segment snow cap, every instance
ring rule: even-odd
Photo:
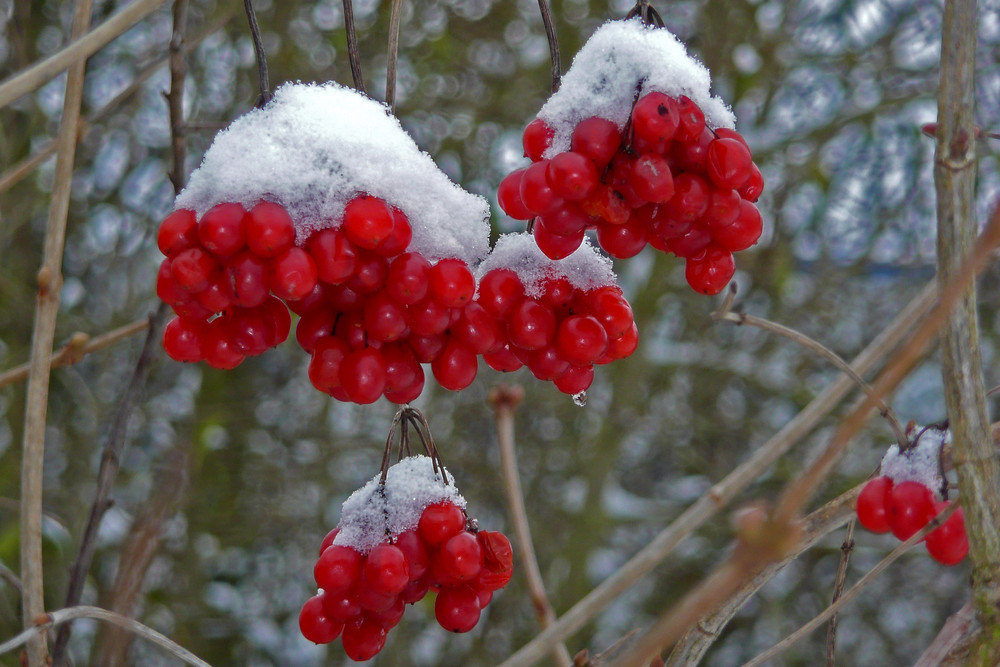
[[[881,463],[881,475],[892,479],[895,484],[905,481],[916,481],[928,488],[939,498],[944,482],[940,467],[940,454],[943,446],[951,442],[951,431],[932,426],[924,427],[917,426],[907,432],[908,437],[917,437],[916,444],[912,447],[901,453],[898,443],[890,446]]]

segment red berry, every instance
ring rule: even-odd
[[[540,220],[547,231],[553,234],[564,236],[580,235],[585,230],[591,222],[590,217],[578,206],[570,203],[566,203],[553,211],[542,216]]]
[[[751,164],[750,170],[750,174],[747,180],[739,189],[739,193],[742,198],[751,202],[756,202],[759,198],[763,190],[764,186],[762,174],[756,164]]]
[[[275,202],[262,201],[252,208],[246,220],[246,243],[251,252],[262,258],[272,258],[291,248],[295,239],[295,228],[292,220],[284,208]]]
[[[734,139],[749,149],[749,145],[744,137],[736,130],[728,128],[717,128],[714,132],[717,138],[726,139]]]
[[[306,601],[302,608],[299,618],[300,631],[305,638],[317,644],[326,644],[335,640],[342,632],[344,625],[330,620],[325,615],[321,596],[317,595]]]
[[[308,353],[313,353],[319,340],[333,335],[336,318],[335,313],[327,308],[318,307],[303,314],[296,327],[296,339],[299,345]]]
[[[287,306],[278,298],[272,296],[267,299],[263,305],[265,316],[269,319],[273,326],[273,335],[268,344],[270,347],[274,347],[284,342],[289,335],[291,323],[291,318]]]
[[[600,224],[597,229],[597,237],[599,245],[613,257],[621,259],[633,257],[639,253],[647,244],[647,234],[646,229],[641,220],[635,219],[623,225],[614,225]]]
[[[314,234],[308,241],[308,249],[315,262],[319,279],[330,284],[339,284],[349,279],[354,273],[357,262],[357,253],[355,248],[343,233],[337,230],[325,229]]]
[[[180,252],[172,258],[170,265],[171,274],[177,286],[191,294],[196,294],[208,288],[219,268],[217,263],[210,255],[200,248],[189,248]]]
[[[328,532],[322,541],[319,551],[320,556],[328,547],[332,546],[334,540],[339,532],[339,527],[337,527]]]
[[[366,250],[358,250],[357,263],[353,275],[347,283],[347,287],[359,294],[364,295],[376,292],[384,286],[388,276],[389,264],[386,258],[374,252]]]
[[[450,258],[441,260],[430,269],[429,276],[428,292],[429,298],[444,306],[451,308],[463,306],[473,299],[475,291],[475,279],[465,262],[459,259]]]
[[[364,309],[364,318],[365,326],[370,337],[385,342],[398,340],[410,332],[407,323],[405,307],[398,305],[384,290],[373,295],[366,303]]]
[[[674,181],[674,195],[667,204],[667,208],[677,220],[685,222],[694,222],[703,216],[708,209],[710,193],[710,188],[704,179],[696,175],[688,173],[683,173],[678,175]]]
[[[587,295],[593,314],[606,330],[609,340],[617,338],[627,332],[631,327],[634,321],[633,312],[630,305],[618,288],[608,286],[597,289]]]
[[[386,629],[378,621],[367,616],[362,616],[345,624],[342,636],[342,641],[345,652],[349,658],[355,661],[362,661],[371,659],[381,651],[384,646],[386,637]]]
[[[607,361],[624,358],[631,355],[637,348],[638,344],[638,330],[634,321],[627,332],[618,338],[609,341],[608,349],[604,357],[594,363],[607,363]]]
[[[411,337],[417,336],[426,338],[440,336],[448,327],[451,320],[451,309],[445,307],[434,301],[426,300],[408,309],[408,319],[411,330]]]
[[[363,563],[363,556],[353,548],[342,545],[332,545],[322,552],[314,567],[314,575],[317,585],[327,592],[347,591],[361,574]]]
[[[350,352],[341,363],[339,375],[341,385],[352,402],[363,404],[369,404],[375,402],[384,392],[386,381],[386,374],[385,363],[378,350],[372,347],[367,347]]]
[[[471,302],[462,309],[461,316],[457,323],[451,328],[451,332],[460,343],[475,354],[482,354],[504,344],[497,321],[483,306],[476,302]]]
[[[163,339],[164,350],[174,360],[184,362],[196,362],[202,360],[202,343],[206,330],[206,323],[199,320],[183,317],[176,317],[169,322],[164,330]]]
[[[407,217],[403,212],[396,208],[392,208],[393,227],[388,237],[379,244],[375,249],[377,253],[385,257],[393,257],[405,251],[412,239],[412,230]]]
[[[240,351],[249,356],[261,354],[269,348],[276,337],[274,321],[267,315],[266,309],[260,307],[251,309],[243,308],[234,308],[231,314],[232,320],[233,342]]]
[[[423,577],[410,583],[399,596],[400,600],[407,604],[414,604],[424,598],[429,588],[429,581],[427,577]]]
[[[312,257],[303,249],[293,246],[270,261],[271,289],[280,298],[290,300],[301,299],[310,293],[316,285],[318,278],[317,267]]]
[[[183,250],[200,245],[197,230],[197,222],[193,210],[179,209],[173,212],[162,221],[158,230],[157,241],[158,247],[164,255],[171,257]]]
[[[405,601],[400,597],[396,597],[394,603],[386,609],[369,613],[371,620],[376,621],[388,630],[394,627],[398,624],[405,612]]]
[[[737,192],[731,189],[712,189],[709,198],[709,205],[700,223],[712,229],[718,229],[733,224],[739,215],[741,200]]]
[[[495,269],[486,273],[481,279],[479,285],[479,293],[477,301],[493,316],[499,318],[503,316],[523,295],[524,288],[517,274],[512,269]]]
[[[614,189],[605,185],[599,185],[590,196],[580,203],[581,210],[588,215],[602,220],[609,224],[624,224],[630,217],[630,208],[622,195]]]
[[[633,161],[628,176],[629,184],[637,195],[646,201],[660,203],[670,200],[675,192],[672,174],[667,161],[659,155],[646,153]]]
[[[574,201],[584,199],[593,191],[597,184],[599,176],[596,167],[592,161],[582,154],[569,151],[558,154],[548,161],[546,176],[548,182],[553,191],[559,196],[565,199]]]
[[[245,354],[236,347],[230,321],[227,317],[220,317],[208,323],[201,345],[202,355],[205,361],[214,368],[221,369],[231,369],[237,367],[245,358]]]
[[[395,258],[390,265],[386,281],[386,291],[396,302],[406,305],[416,304],[426,296],[431,265],[420,253],[404,253]]]
[[[343,229],[350,241],[361,248],[374,249],[389,237],[392,232],[394,224],[392,212],[383,200],[365,194],[350,201],[345,208],[344,215]]]
[[[632,112],[632,126],[636,136],[654,144],[668,141],[672,139],[678,128],[680,121],[679,108],[676,100],[660,92],[655,91],[645,95],[638,100]]]
[[[526,356],[526,365],[535,377],[541,380],[553,380],[564,374],[570,368],[570,363],[562,356],[556,346],[552,345],[537,350],[529,351]]]
[[[450,587],[442,589],[435,602],[435,616],[441,626],[448,631],[459,633],[470,631],[478,623],[481,613],[478,595],[471,589],[464,587]]]
[[[362,614],[362,610],[358,601],[357,596],[351,588],[350,590],[337,591],[333,592],[328,591],[324,591],[322,598],[323,609],[326,616],[332,621],[342,623],[347,623]]]
[[[369,552],[364,568],[365,581],[377,592],[390,595],[396,595],[404,589],[410,580],[409,571],[406,556],[396,545],[383,543],[376,546]]]
[[[245,246],[245,224],[246,210],[238,203],[221,203],[208,210],[198,223],[198,235],[203,247],[219,257],[224,257],[234,254]]]
[[[697,291],[707,295],[718,294],[729,283],[735,271],[735,265],[731,251],[715,246],[708,246],[702,255],[687,259],[685,274],[688,284]]]
[[[673,142],[670,151],[670,155],[677,167],[686,171],[705,172],[708,147],[717,136],[709,129],[704,126],[698,138],[682,142]]]
[[[227,309],[233,304],[235,296],[233,292],[233,288],[226,275],[219,273],[213,277],[208,287],[197,295],[197,299],[200,304],[213,313],[221,312]]]
[[[438,571],[448,583],[455,583],[471,581],[477,577],[482,566],[483,556],[481,547],[475,536],[471,533],[463,531],[448,539],[441,547],[436,557],[437,561]]]
[[[932,558],[942,564],[947,565],[954,565],[962,561],[968,553],[969,546],[965,526],[963,508],[958,508],[942,525],[929,533],[926,537],[925,545]],[[940,513],[947,507],[947,503],[936,503],[936,513]]]
[[[462,509],[452,503],[445,501],[427,506],[423,511],[418,523],[418,533],[425,542],[432,546],[438,546],[464,529],[466,518]]]
[[[680,122],[674,139],[684,142],[692,140],[700,136],[705,127],[705,120],[704,115],[700,108],[691,99],[686,96],[680,96],[678,103],[678,107]]]
[[[556,346],[561,356],[570,362],[578,366],[585,366],[590,364],[604,353],[607,347],[608,335],[601,323],[593,316],[571,315],[560,323],[556,337]]]
[[[901,540],[906,540],[924,527],[935,514],[933,493],[928,488],[919,482],[911,481],[903,481],[893,486],[889,493],[888,510],[890,528],[894,536]]]
[[[692,228],[684,235],[667,240],[666,247],[672,252],[678,256],[687,259],[701,255],[711,242],[711,233],[703,227],[698,226]]]
[[[597,117],[592,117],[582,121],[574,128],[571,138],[571,150],[585,156],[595,163],[600,168],[606,166],[614,156],[621,144],[621,136],[617,126],[612,121]]]
[[[392,343],[381,346],[380,351],[386,366],[386,384],[385,393],[401,392],[410,388],[420,380],[422,389],[423,372],[412,347],[406,343]]]
[[[484,361],[493,369],[502,372],[512,372],[518,370],[524,365],[509,348],[506,346],[495,352],[488,352],[483,354]]]
[[[303,315],[306,313],[318,308],[324,308],[328,306],[329,291],[325,283],[321,282],[317,282],[317,284],[311,292],[301,299],[286,301],[287,308],[298,315]]]
[[[533,237],[539,249],[550,259],[559,260],[569,256],[579,248],[582,243],[585,234],[583,228],[574,234],[566,235],[558,235],[548,230],[542,219],[536,219],[532,229]]]
[[[512,218],[519,220],[526,220],[534,216],[531,210],[526,207],[521,198],[520,192],[521,180],[526,169],[518,169],[505,177],[499,185],[497,192],[498,203],[503,211]]]
[[[173,277],[171,270],[171,262],[169,258],[165,258],[161,263],[157,276],[156,288],[157,296],[164,302],[170,305],[181,303],[189,299],[189,294],[182,289],[176,282]]]
[[[720,228],[712,228],[711,232],[713,240],[719,245],[733,252],[744,250],[754,245],[760,237],[762,232],[762,219],[759,211],[754,204],[746,200],[741,199],[739,203],[739,213],[735,221],[730,225]]]
[[[554,337],[556,329],[556,318],[552,310],[534,299],[524,298],[509,312],[507,320],[509,341],[516,346],[526,350],[540,349],[550,344]]]
[[[744,143],[732,138],[720,138],[716,139],[708,146],[706,164],[708,174],[715,186],[724,189],[732,189],[741,187],[749,178],[752,159],[750,151]]]
[[[885,477],[878,477],[869,481],[859,494],[856,505],[856,509],[859,522],[868,530],[875,533],[886,533],[890,531],[888,508],[889,494],[893,485],[892,479]]]
[[[430,558],[427,550],[415,528],[403,532],[396,537],[395,544],[406,557],[410,581],[415,582],[424,576],[428,569]]]
[[[547,176],[548,161],[544,160],[527,167],[522,176],[519,191],[521,200],[525,207],[538,216],[553,211],[563,204],[563,200],[555,192],[550,185]]]
[[[350,348],[344,341],[332,336],[321,337],[315,344],[308,368],[308,374],[312,384],[321,391],[328,392],[332,389],[340,386],[339,372],[342,361],[350,352]]]
[[[484,567],[492,570],[511,571],[513,564],[513,553],[511,544],[508,538],[501,532],[481,530],[476,536],[482,548],[484,557]]]
[[[249,308],[259,306],[267,299],[270,289],[270,281],[268,277],[267,262],[250,251],[245,251],[238,254],[227,262],[225,270],[227,280],[232,287],[233,301],[237,306]]]
[[[522,139],[523,139],[524,156],[529,158],[533,161],[537,161],[541,159],[542,155],[551,144],[555,131],[542,120],[536,118],[525,128]]]
[[[454,391],[458,391],[467,387],[474,381],[478,368],[476,354],[454,339],[448,339],[445,344],[444,348],[431,364],[432,371],[435,378],[442,387]]]

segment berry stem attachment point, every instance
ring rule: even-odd
[[[638,0],[633,8],[628,13],[625,18],[625,21],[638,16],[643,24],[649,26],[654,26],[658,28],[664,28],[665,24],[657,10],[650,5],[648,0]]]
[[[263,107],[272,97],[269,85],[268,67],[260,30],[251,0],[244,0],[244,6],[248,21],[255,52],[258,72],[259,95],[254,105],[257,108]]]
[[[398,447],[398,453],[397,462],[402,459],[405,450],[406,456],[410,456],[409,435],[408,429],[412,426],[420,439],[426,453],[431,459],[434,472],[440,475],[445,486],[449,484],[444,465],[431,433],[429,423],[421,411],[404,404],[396,413],[392,421],[385,445],[382,462],[380,467],[381,473],[380,482],[383,486],[386,481],[394,446]],[[397,428],[399,432],[397,439]]]
[[[897,440],[901,451],[909,447],[909,441],[902,425],[894,411],[852,367],[849,363],[823,344],[798,331],[777,323],[745,313],[731,311],[735,300],[737,289],[735,283],[731,283],[730,288],[719,308],[711,314],[712,319],[731,322],[740,325],[750,325],[786,337],[830,361],[846,374],[875,402],[880,414],[889,424]]]

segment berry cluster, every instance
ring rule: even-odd
[[[638,99],[623,130],[606,118],[590,117],[578,123],[572,131],[569,150],[544,158],[551,146],[555,131],[539,117],[526,126],[523,136],[524,153],[534,164],[509,174],[499,186],[498,199],[503,210],[514,219],[534,219],[533,234],[542,252],[557,260],[578,248],[587,229],[596,227],[598,243],[615,258],[634,257],[647,243],[685,259],[688,284],[701,293],[716,294],[729,282],[735,270],[733,253],[753,246],[762,232],[762,219],[755,205],[764,187],[761,172],[753,162],[748,144],[738,132],[725,128],[709,129],[702,110],[686,95],[676,99],[655,90]]]
[[[307,639],[316,643],[330,643],[340,636],[347,656],[357,661],[370,659],[383,648],[387,633],[401,621],[406,604],[417,604],[430,590],[437,593],[434,607],[436,619],[445,630],[458,633],[471,631],[496,590],[503,588],[511,578],[513,561],[510,542],[501,532],[479,530],[460,505],[465,503],[461,496],[442,498],[421,508],[425,501],[441,496],[441,477],[429,477],[431,459],[413,456],[390,468],[384,484],[377,478],[346,502],[340,525],[324,538],[313,573],[320,592],[305,602],[299,617],[300,630]],[[375,534],[372,527],[385,525],[383,533]]]
[[[859,522],[870,531],[877,533],[892,532],[899,540],[905,540],[912,536],[948,506],[948,502],[939,500],[933,491],[919,482],[910,480],[896,483],[889,477],[877,477],[868,482],[858,497],[857,514]],[[964,559],[969,547],[962,508],[958,508],[943,524],[926,535],[925,546],[933,559],[944,565],[955,565]]]

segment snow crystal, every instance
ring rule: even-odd
[[[446,500],[464,509],[467,502],[456,489],[452,475],[445,470],[448,483],[444,483],[440,474],[434,472],[431,458],[424,456],[409,457],[390,467],[384,487],[380,487],[381,472],[355,492],[343,503],[338,533],[333,544],[349,546],[364,554],[388,539],[417,526],[422,512],[428,506]]]
[[[602,255],[591,245],[589,238],[585,237],[582,246],[563,260],[553,260],[544,255],[538,247],[530,233],[502,234],[490,254],[477,269],[477,283],[489,270],[507,268],[517,273],[525,287],[525,294],[533,299],[542,295],[543,280],[547,278],[566,278],[575,288],[585,291],[617,283],[610,259]]]
[[[938,495],[944,483],[940,468],[940,453],[943,446],[951,441],[950,430],[933,427],[918,427],[908,430],[908,436],[913,437],[919,436],[914,446],[901,453],[898,444],[892,445],[885,454],[881,464],[881,475],[892,479],[895,484],[904,481],[916,481],[922,484]]]
[[[574,58],[571,68],[563,76],[559,91],[552,95],[537,115],[555,130],[554,141],[543,157],[550,158],[560,152],[569,150],[572,130],[581,120],[596,116],[610,120],[623,128],[631,112],[636,86],[641,83],[641,94],[657,91],[676,97],[686,95],[701,108],[710,127],[735,128],[735,118],[731,110],[719,97],[710,95],[710,73],[702,64],[687,54],[685,46],[667,29],[644,26],[638,18],[628,21],[609,21],[597,30]]]
[[[414,233],[410,248],[432,261],[453,256],[473,265],[488,253],[489,203],[483,198],[466,192],[446,176],[427,153],[421,151],[384,104],[335,83],[317,85],[296,83],[281,86],[266,107],[249,111],[218,134],[186,188],[176,199],[176,207],[195,210],[199,216],[219,202],[237,202],[248,208],[265,198],[285,206],[295,223],[300,246],[316,230],[340,225],[345,204],[360,193],[369,193],[401,209],[408,217]]]

